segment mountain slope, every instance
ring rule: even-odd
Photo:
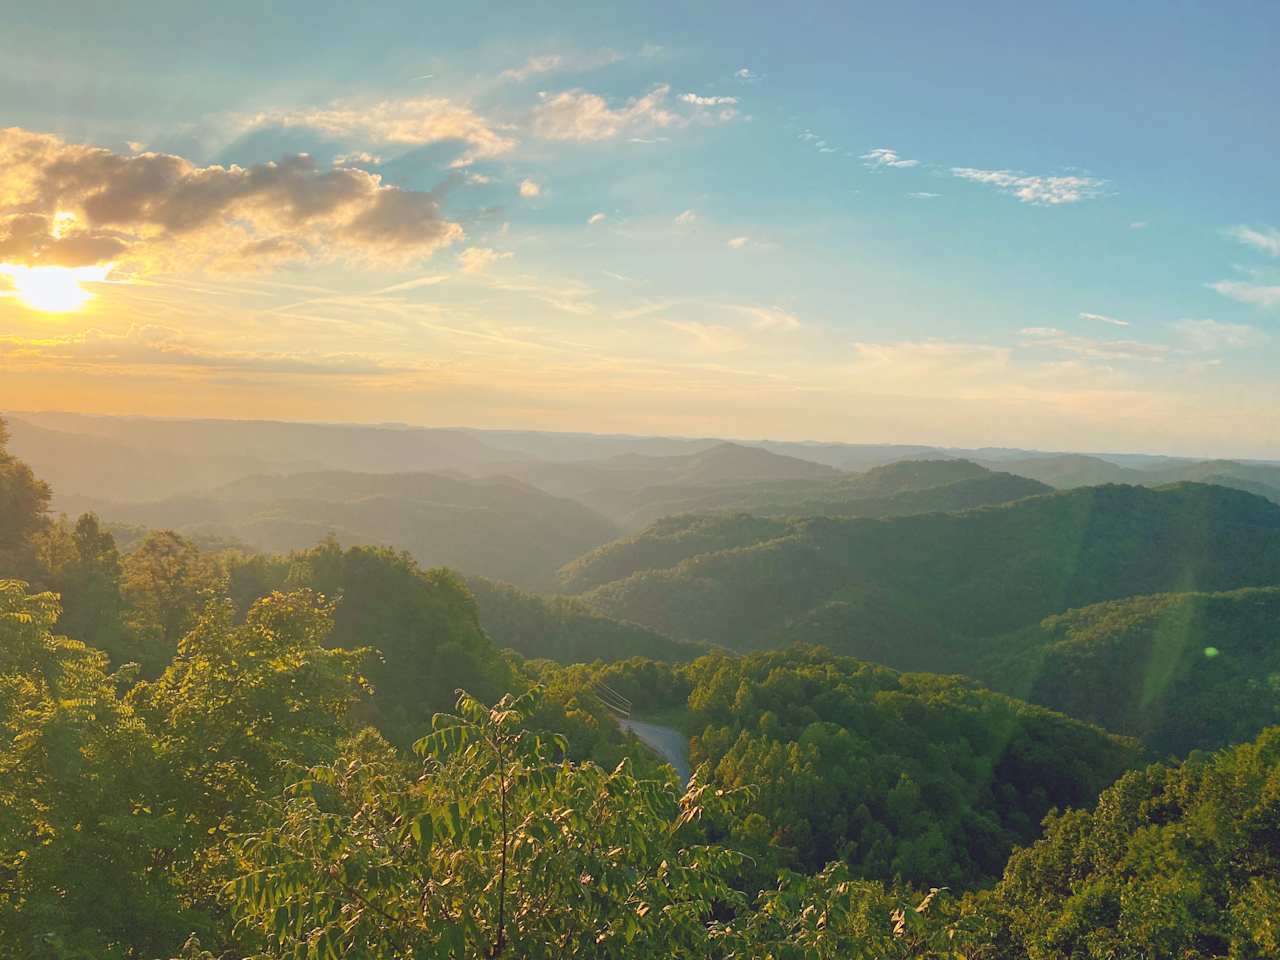
[[[1225,593],[1192,593],[1145,596],[1102,603],[1051,617],[1039,624],[996,642],[996,662],[980,674],[1012,694],[1141,739],[1157,753],[1182,755],[1196,748],[1212,749],[1253,738],[1265,726],[1280,723],[1280,587],[1243,589]],[[1000,649],[1008,651],[1006,661],[999,662]]]
[[[1243,492],[1207,485],[1181,484],[1159,489],[1119,486],[1085,488],[964,512],[878,520],[815,518],[789,522],[769,540],[696,555],[659,570],[650,561],[653,544],[645,537],[626,548],[630,563],[615,563],[608,572],[616,579],[592,590],[583,599],[610,616],[636,621],[676,637],[710,641],[741,649],[778,642],[792,626],[834,601],[847,604],[837,616],[825,619],[826,635],[805,637],[857,655],[866,632],[862,612],[868,594],[924,624],[932,641],[919,648],[898,647],[889,663],[910,668],[949,669],[967,659],[963,639],[998,635],[1035,622],[1052,613],[1120,597],[1190,589],[1218,591],[1244,586],[1280,584],[1280,506]],[[597,552],[597,557],[615,554],[612,544]]]
[[[72,500],[77,509],[94,509],[106,520],[170,528],[189,533],[232,537],[261,550],[281,552],[308,547],[331,532],[346,544],[375,544],[406,550],[425,566],[449,566],[464,571],[503,579],[532,588],[550,588],[559,565],[613,537],[615,529],[607,520],[578,503],[550,495],[511,480],[477,480],[434,474],[365,474],[331,471],[298,475],[242,478],[205,496],[134,504]]]

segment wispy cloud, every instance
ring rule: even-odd
[[[596,225],[603,222],[607,219],[607,215],[602,212],[597,212],[588,217],[587,221],[588,225]]]
[[[248,129],[271,127],[303,127],[339,139],[358,139],[362,144],[415,146],[439,143],[458,142],[465,146],[463,153],[452,162],[455,167],[467,166],[477,160],[490,159],[510,152],[517,145],[506,129],[481,117],[470,106],[440,97],[417,97],[374,101],[340,100],[322,107],[265,111],[239,118],[242,126]]]
[[[799,318],[791,313],[776,307],[748,306],[735,306],[734,309],[752,319],[754,329],[770,331],[789,331],[799,329],[801,325]]]
[[[499,261],[510,258],[513,254],[508,251],[498,251],[492,248],[480,247],[467,247],[458,256],[458,263],[461,270],[467,273],[480,273]]]
[[[1280,306],[1280,285],[1271,285],[1248,281],[1228,281],[1224,280],[1209,284],[1210,288],[1222,295],[1235,300],[1267,308]]]
[[[1033,176],[1009,170],[987,170],[972,168],[954,167],[950,169],[953,176],[970,181],[993,186],[1025,203],[1036,205],[1054,206],[1079,202],[1100,197],[1107,181],[1097,178],[1075,175],[1053,176]]]
[[[1227,233],[1239,242],[1271,256],[1280,257],[1280,229],[1267,226],[1257,228],[1240,225],[1228,229]]]
[[[751,243],[751,238],[747,236],[736,236],[726,240],[726,245],[732,249],[737,250],[741,250],[747,247]]]
[[[630,99],[620,106],[611,106],[603,96],[579,89],[554,94],[542,93],[532,116],[532,126],[535,133],[544,139],[582,142],[603,141],[626,135],[638,142],[651,142],[649,135],[659,130],[685,128],[694,123],[709,124],[728,122],[737,116],[736,107],[720,103],[717,109],[703,109],[709,105],[682,96],[679,101],[694,106],[692,111],[677,112],[668,105],[670,85],[660,84],[642,96]]]
[[[760,76],[747,67],[743,67],[734,72],[734,78],[742,82],[750,82],[759,80]]]
[[[1053,327],[1033,327],[1021,329],[1020,334],[1024,337],[1023,346],[1028,347],[1054,349],[1086,359],[1111,361],[1136,360],[1157,363],[1163,362],[1171,352],[1171,347],[1164,344],[1148,343],[1131,340],[1105,340],[1074,335]]]
[[[1086,312],[1082,312],[1078,315],[1080,320],[1091,322],[1102,323],[1122,327],[1126,327],[1130,325],[1128,321],[1097,313]]]
[[[910,192],[906,194],[907,197],[912,199],[927,200],[938,199],[942,195],[938,193],[918,191],[920,192]]]
[[[1268,339],[1266,334],[1257,328],[1246,324],[1223,323],[1210,319],[1183,319],[1174,324],[1174,328],[1184,340],[1197,350],[1206,351],[1216,351],[1232,348],[1242,348],[1262,343]]]
[[[740,332],[732,327],[695,321],[665,320],[666,325],[693,338],[702,348],[710,352],[728,352],[741,349],[745,344]]]
[[[895,150],[881,147],[873,149],[859,157],[868,168],[911,168],[919,166],[920,160],[902,158]]]
[[[675,217],[673,222],[678,225],[686,226],[692,224],[697,221],[698,216],[693,209],[686,209]]]
[[[680,101],[697,106],[709,107],[718,106],[731,106],[739,103],[739,98],[732,96],[702,96],[689,92],[678,96]]]

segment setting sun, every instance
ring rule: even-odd
[[[43,266],[30,267],[22,265],[0,264],[0,275],[7,276],[12,284],[14,295],[27,306],[43,312],[62,313],[78,310],[92,298],[93,294],[83,288],[81,283],[105,280],[111,265],[75,267]]]

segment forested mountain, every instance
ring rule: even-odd
[[[1203,485],[1088,488],[964,512],[879,520],[728,515],[672,518],[569,567],[571,583],[615,576],[581,598],[535,596],[506,585],[422,567],[405,552],[327,540],[283,555],[202,549],[178,532],[153,528],[122,549],[97,517],[51,519],[48,488],[6,448],[0,431],[0,959],[199,960],[409,956],[703,957],[726,960],[874,957],[950,960],[1125,956],[1266,957],[1277,953],[1280,726],[1224,753],[1129,773],[1143,751],[1129,732],[1163,754],[1245,738],[1276,717],[1278,586],[1158,595],[1154,589],[1279,584],[1280,507],[1242,492]],[[726,636],[745,645],[821,634],[884,660],[930,659],[1041,701],[1037,707],[959,677],[901,672],[807,646],[743,655],[691,645],[587,606],[656,581],[655,608],[687,625],[724,621]],[[513,482],[340,473],[302,477],[300,500],[337,512],[353,497],[412,499],[426,490],[479,511],[556,499]],[[836,478],[867,501],[937,492],[999,476],[957,460]],[[683,794],[652,752],[621,731],[612,711],[627,703],[635,716],[687,732],[697,773]],[[234,504],[286,503],[294,477],[262,477],[228,486]]]
[[[1031,839],[1049,808],[1085,804],[1138,757],[1137,745],[1065,717],[990,692],[958,678],[905,674],[808,647],[739,657],[709,655],[683,667],[632,660],[602,669],[596,677],[650,711],[688,711],[679,720],[693,736],[692,759],[709,763],[713,781],[726,788],[756,786],[753,816],[732,831],[732,842],[765,863],[812,869],[839,858],[861,877],[966,885],[998,875],[1013,844]]]
[[[970,511],[879,520],[816,518],[792,521],[758,536],[755,519],[716,525],[714,537],[728,545],[666,559],[682,533],[666,527],[625,544],[625,549],[602,548],[585,570],[610,557],[610,581],[583,594],[585,600],[608,615],[641,623],[677,637],[748,649],[792,638],[819,641],[835,649],[904,668],[953,670],[965,660],[971,638],[995,636],[1031,624],[1052,613],[1125,596],[1191,589],[1211,591],[1280,583],[1280,506],[1246,493],[1210,485],[1181,484],[1159,489],[1122,486],[1084,488]],[[906,636],[886,637],[872,630],[887,609],[909,628]],[[577,575],[570,583],[591,584],[589,575]]]
[[[369,474],[329,471],[288,476],[262,476],[240,479],[199,498],[178,498],[139,504],[107,503],[85,498],[66,501],[78,509],[91,509],[112,520],[238,540],[255,548],[275,552],[306,548],[332,532],[342,543],[384,545],[407,551],[425,565],[445,565],[533,587],[551,587],[559,565],[609,539],[615,531],[609,522],[582,505],[507,479],[474,479],[436,474]]]
[[[610,619],[598,613],[576,598],[560,596],[543,596],[524,592],[513,586],[479,577],[469,577],[467,582],[478,608],[481,626],[494,642],[531,659],[545,658],[566,664],[599,660],[611,661],[641,657],[677,662],[692,659],[707,652],[707,645],[675,640],[639,625]]]
[[[1213,748],[1253,738],[1261,729],[1280,722],[1280,587],[1217,593],[1162,594],[1108,602],[1049,617],[1040,624],[996,641],[984,661],[976,659],[971,672],[1018,696],[1140,739],[1159,754],[1183,755],[1195,748]]]

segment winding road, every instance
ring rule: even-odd
[[[687,738],[679,731],[673,728],[620,717],[618,723],[621,728],[632,733],[666,760],[675,770],[682,786],[687,786],[691,776],[691,771]]]

